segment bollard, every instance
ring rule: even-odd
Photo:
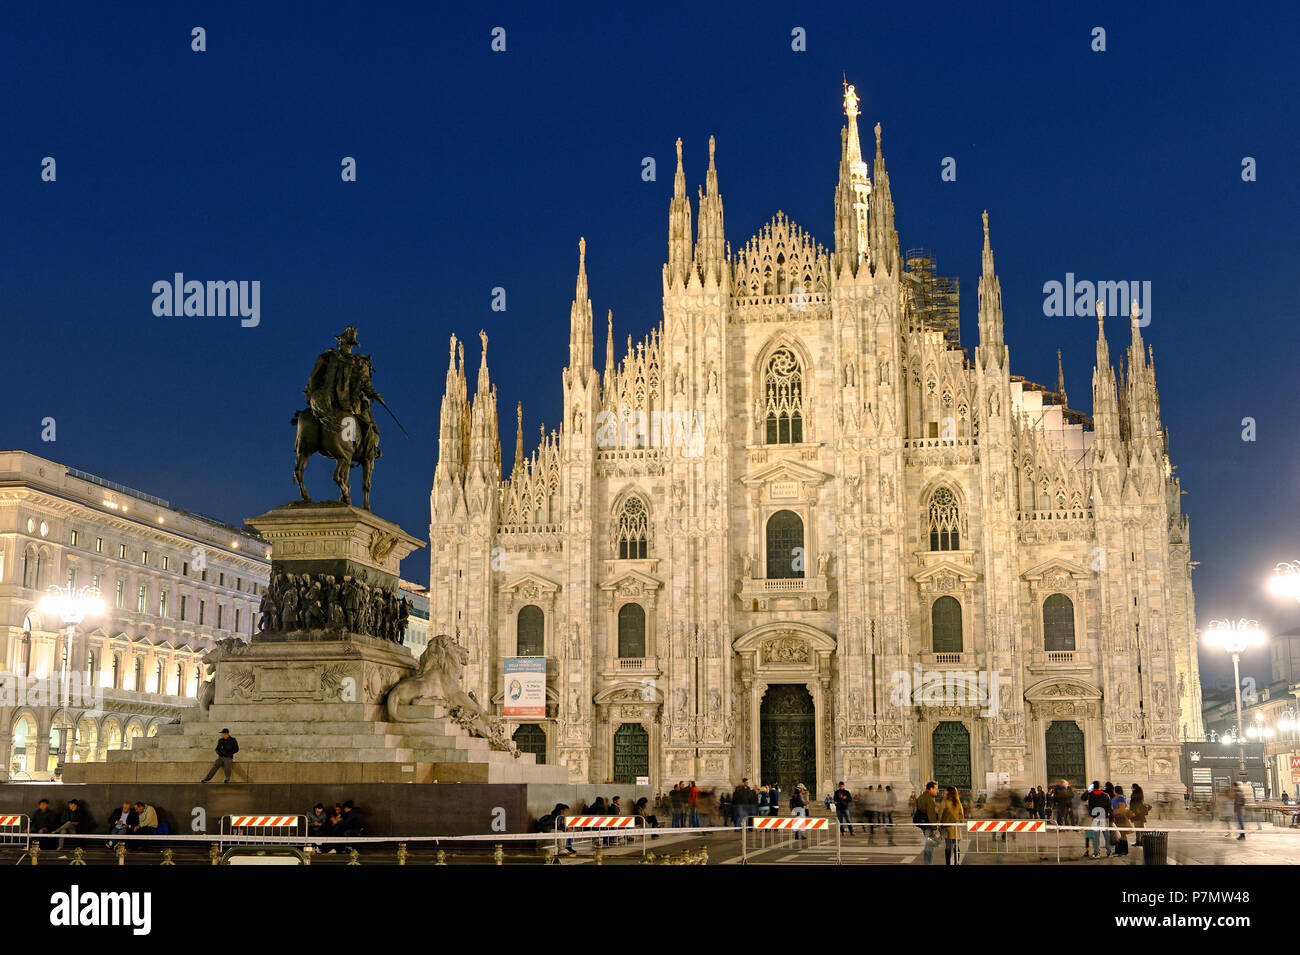
[[[544,864],[551,865],[558,865],[558,850],[556,846],[552,845],[547,845],[544,850],[545,857]]]
[[[39,844],[36,842],[32,842],[30,851],[31,859],[31,865],[38,865],[38,861],[41,850]]]
[[[74,850],[74,858],[69,864],[73,866],[85,866],[86,864],[84,857],[85,853],[84,848],[79,847]]]
[[[116,847],[117,866],[125,866],[125,861],[126,851],[125,842],[119,842]]]
[[[169,866],[175,865],[173,858],[174,850],[169,848],[163,850],[162,855],[162,860],[160,865]]]
[[[398,843],[397,860],[397,864],[400,866],[405,866],[407,859],[407,847],[405,843]]]
[[[359,851],[354,847],[349,850],[350,859],[347,865],[352,866],[360,866],[359,857]]]
[[[596,865],[603,865],[603,846],[598,842],[595,847],[594,854],[594,861]]]
[[[445,850],[439,849],[436,855],[436,865],[447,865],[447,855]]]
[[[496,844],[494,848],[493,857],[494,864],[499,866],[503,864],[503,850],[501,844]]]
[[[649,852],[639,860],[639,864],[647,865],[651,865],[655,864],[656,858],[655,854],[653,852]]]
[[[220,864],[220,853],[219,846],[214,842],[210,847],[209,857],[211,865],[216,866]]]
[[[704,865],[708,865],[708,848],[707,845],[701,847],[700,854],[700,864]]]

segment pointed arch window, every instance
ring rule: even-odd
[[[619,559],[645,559],[648,555],[648,533],[649,529],[648,512],[644,502],[638,497],[633,496],[627,499],[620,510],[616,532],[617,551]]]
[[[1072,600],[1064,594],[1057,593],[1051,595],[1044,601],[1043,612],[1044,650],[1049,651],[1072,651],[1076,649],[1075,636],[1074,609]]]
[[[929,550],[934,551],[960,550],[961,541],[961,519],[959,505],[953,492],[948,487],[939,487],[931,494],[928,511]]]
[[[776,350],[768,360],[764,373],[765,444],[797,444],[803,442],[803,426],[804,416],[802,383],[803,373],[802,366],[792,350],[786,346]]]

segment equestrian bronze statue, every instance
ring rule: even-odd
[[[341,493],[340,502],[351,504],[349,469],[361,466],[363,479],[363,507],[369,511],[372,473],[375,459],[379,457],[379,432],[371,408],[372,400],[387,408],[372,382],[373,368],[370,356],[352,353],[358,342],[355,328],[350,326],[336,338],[337,346],[317,357],[304,392],[309,408],[298,410],[290,421],[297,427],[294,477],[304,501],[311,501],[303,481],[305,463],[316,453],[336,461],[333,478]]]

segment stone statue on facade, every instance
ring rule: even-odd
[[[444,633],[432,638],[420,659],[417,673],[398,682],[388,692],[386,704],[390,721],[395,723],[418,722],[435,719],[448,715],[472,734],[487,739],[493,748],[519,754],[513,741],[507,737],[502,723],[489,714],[461,685],[461,674],[469,659],[468,650]],[[441,707],[446,713],[438,712]]]
[[[383,405],[383,400],[372,384],[373,366],[369,355],[352,354],[358,343],[356,328],[349,326],[336,339],[337,347],[318,356],[304,391],[309,408],[298,410],[290,421],[297,428],[294,477],[304,501],[310,501],[303,479],[305,464],[316,453],[336,461],[333,478],[341,493],[340,502],[351,504],[349,469],[361,466],[363,478],[363,507],[369,511],[371,483],[374,461],[380,456],[379,433],[371,408],[372,400]]]

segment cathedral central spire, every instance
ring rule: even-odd
[[[588,289],[588,281],[585,266],[585,255],[586,247],[585,238],[579,238],[579,263],[576,285],[575,297],[571,307],[570,352],[569,368],[585,379],[587,372],[593,369],[592,310]]]

